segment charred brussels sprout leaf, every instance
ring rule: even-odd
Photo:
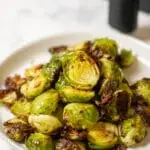
[[[112,99],[114,93],[117,89],[119,85],[119,84],[118,80],[109,79],[108,77],[108,79],[104,79],[102,85],[101,84],[101,88],[99,92],[99,93],[101,97],[100,100],[101,98],[101,102],[99,103],[104,104],[108,102],[108,101]]]
[[[93,149],[97,149],[101,150],[102,148],[102,150],[107,149],[114,147],[118,140],[118,130],[116,125],[110,123],[104,122],[98,122],[92,129],[88,131],[88,135],[89,147]]]
[[[134,95],[135,93],[137,96],[141,96],[145,102],[149,105],[150,105],[150,91],[149,93],[150,89],[150,79],[149,78],[145,78],[143,79],[136,82],[138,83],[135,83],[132,87]]]
[[[97,39],[93,41],[93,44],[91,49],[94,51],[100,51],[99,52],[99,53],[97,52],[97,55],[101,52],[103,55],[103,56],[110,57],[113,59],[115,59],[116,56],[118,52],[118,46],[116,42],[116,41],[113,40],[108,38],[100,38],[102,39]]]
[[[23,120],[22,119],[14,118],[15,119],[11,119],[4,123],[3,128],[4,128],[4,132],[8,135],[8,137],[15,141],[20,142],[24,141],[25,138],[32,132],[32,128]]]
[[[121,67],[128,67],[133,64],[135,60],[135,55],[134,57],[131,50],[122,49],[121,51],[120,58],[120,63]]]
[[[76,103],[73,103],[66,105],[64,109],[63,116],[63,118],[67,125],[73,127],[71,128],[81,129],[85,129],[90,128],[98,121],[99,117],[99,113],[96,107],[92,104],[86,104]]]
[[[62,126],[61,122],[55,117],[54,116],[44,115],[30,115],[28,119],[30,125],[34,128],[39,132],[46,134],[52,134],[50,133],[54,132]]]
[[[17,100],[17,95],[15,91],[1,90],[0,91],[0,101],[5,104],[9,106],[10,106],[16,102]]]
[[[100,74],[99,69],[97,65],[92,58],[91,58],[83,51],[73,51],[75,52],[70,52],[65,56],[64,57],[62,61],[63,67],[63,71],[64,77],[67,83],[74,87],[78,89],[85,90],[89,90],[93,88],[97,83],[99,79]]]
[[[51,137],[40,133],[34,133],[30,135],[26,141],[25,145],[26,145],[27,150],[54,150],[53,147],[52,141]]]
[[[142,141],[144,138],[146,134],[146,127],[143,120],[142,119],[139,115],[137,115],[133,117],[123,121],[121,124],[119,128],[119,134],[121,142],[128,147],[132,146]]]
[[[64,126],[64,127],[61,131],[61,136],[71,140],[83,140],[87,139],[87,131],[85,130],[78,130],[71,127]]]
[[[18,116],[22,116],[20,115],[24,116],[28,116],[30,114],[31,102],[30,102],[25,99],[21,100],[23,99],[20,100],[15,102],[11,107],[12,108],[10,108],[12,113]]]
[[[56,110],[58,103],[59,99],[59,95],[57,91],[52,89],[50,90],[49,90],[36,97],[34,101],[32,102],[31,107],[31,114],[50,114]]]
[[[68,140],[69,139],[61,139],[56,142],[55,150],[86,150],[86,149],[85,145],[81,142]]]
[[[101,58],[100,61],[102,63],[101,70],[102,76],[105,78],[114,79],[119,81],[117,82],[122,82],[123,78],[123,72],[122,71],[117,64],[118,63],[116,63],[113,61],[109,60],[106,58]]]

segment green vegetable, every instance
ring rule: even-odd
[[[113,61],[109,60],[106,58],[101,58],[100,61],[102,63],[101,72],[103,77],[106,78],[118,80],[118,82],[122,82],[123,78],[123,73],[121,69],[119,68],[118,64]]]
[[[106,122],[98,122],[93,128],[88,131],[88,135],[89,147],[92,149],[96,149],[100,150],[103,149],[101,150],[108,149],[114,147],[118,140],[118,133],[117,126],[113,124]]]
[[[150,91],[149,93],[150,89],[150,79],[149,78],[146,78],[142,79],[138,81],[132,86],[133,92],[135,94],[138,96],[141,96],[144,101],[149,105],[150,105]]]
[[[128,147],[132,146],[142,141],[144,138],[146,134],[146,127],[143,120],[142,119],[139,115],[137,115],[133,117],[123,121],[119,127],[119,133],[120,139],[123,144]]]
[[[93,45],[91,49],[93,49],[94,52],[95,48],[98,52],[98,50],[102,52],[100,53],[103,53],[104,56],[102,57],[112,57],[110,58],[115,59],[116,56],[118,52],[118,43],[117,45],[116,41],[113,40],[108,38],[99,38],[101,39],[97,39],[93,41]]]
[[[24,120],[17,118],[13,118],[15,119],[11,119],[4,123],[3,128],[4,128],[4,132],[8,135],[8,137],[15,141],[20,142],[24,141],[27,136],[29,135],[32,130],[32,129]]]
[[[91,128],[99,119],[99,113],[96,107],[92,104],[73,103],[66,105],[64,109],[63,116],[63,118],[67,125],[71,126],[73,128],[80,129],[84,129]]]
[[[55,78],[55,77],[58,73],[60,69],[61,65],[61,64],[58,57],[57,56],[53,56],[50,62],[43,66],[43,68],[39,71],[41,72],[37,72],[32,79],[27,81],[27,83],[23,84],[20,91],[24,96],[30,99],[32,99],[41,94],[46,88],[51,86]]]
[[[121,51],[120,58],[120,65],[123,67],[128,67],[133,64],[135,60],[135,55],[134,57],[131,50],[122,49]]]
[[[40,133],[34,133],[30,135],[26,141],[25,145],[26,143],[26,146],[27,150],[54,150],[53,147],[52,141],[51,137]]]
[[[73,52],[68,52],[64,57],[62,61],[63,67],[63,74],[65,79],[67,83],[75,88],[83,90],[89,90],[93,88],[97,83],[99,79],[100,73],[97,65],[92,58],[91,58],[83,51],[71,51]]]
[[[52,89],[50,90],[49,90],[36,97],[34,101],[32,102],[31,107],[31,114],[50,114],[55,111],[58,105],[59,97],[59,95],[57,91]]]
[[[55,131],[59,129],[62,125],[61,123],[56,117],[48,115],[44,115],[40,114],[42,115],[30,115],[28,119],[29,124],[39,132],[46,134],[50,134]]]
[[[63,102],[80,102],[82,103],[90,101],[94,96],[95,95],[94,91],[86,91],[80,90],[73,88],[70,86],[64,86],[66,87],[62,87],[60,90],[61,95]]]
[[[45,88],[47,88],[49,84],[49,80],[48,79],[42,72],[42,70],[39,74],[38,72],[38,76],[37,74],[32,80],[28,80],[27,83],[23,84],[21,87],[20,92],[27,98],[32,99],[37,96],[41,94]]]
[[[28,116],[30,114],[31,102],[30,102],[25,99],[21,99],[21,100],[15,102],[11,107],[12,108],[10,108],[12,113],[18,116],[22,116],[20,115],[24,116]]]

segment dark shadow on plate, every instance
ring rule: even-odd
[[[145,26],[137,28],[137,29],[133,34],[132,32],[132,36],[133,36],[141,40],[150,40],[150,24],[149,26]]]

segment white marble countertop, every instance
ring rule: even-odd
[[[8,52],[14,49],[22,44],[42,37],[61,32],[78,30],[84,29],[107,30],[112,31],[113,29],[107,24],[108,10],[108,4],[107,0],[72,0],[74,1],[68,0],[0,0],[0,48],[1,54],[5,56]],[[150,44],[150,15],[140,12],[139,14],[139,18],[138,29],[130,36],[134,36]],[[0,140],[1,149],[6,150],[10,150],[11,146],[1,139]]]

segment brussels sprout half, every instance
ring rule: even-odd
[[[31,134],[28,138],[25,143],[27,150],[54,150],[51,137],[40,133],[35,133]]]
[[[10,108],[12,113],[18,116],[22,116],[20,115],[24,116],[28,116],[30,114],[31,102],[30,102],[25,99],[22,99],[17,101],[10,107],[12,108]]]
[[[97,65],[92,58],[87,55],[84,51],[75,51],[71,52],[67,52],[70,53],[63,57],[64,58],[62,62],[63,66],[63,74],[65,79],[67,83],[75,88],[83,90],[89,90],[93,88],[97,83],[99,79],[100,75],[99,69]]]
[[[138,115],[137,115],[133,117],[123,121],[119,127],[119,133],[120,139],[123,144],[128,147],[132,146],[142,141],[144,138],[146,134],[146,127],[144,122],[140,116]]]
[[[31,114],[48,114],[46,115],[50,114],[56,110],[59,100],[59,95],[57,91],[52,89],[49,90],[36,97],[34,101],[32,102],[31,107]]]
[[[120,67],[119,68],[118,64],[113,61],[109,60],[106,58],[101,58],[100,61],[102,65],[101,66],[101,73],[104,78],[114,79],[121,83],[123,79],[123,75],[124,76],[122,71]]]
[[[63,87],[59,90],[62,98],[63,102],[80,102],[82,103],[90,101],[94,96],[95,95],[94,91],[86,91],[80,90],[73,88],[70,86],[65,86]]]
[[[95,50],[99,51],[98,50],[102,52],[104,56],[105,58],[105,56],[108,57],[112,57],[110,58],[115,59],[116,55],[117,57],[118,50],[118,46],[117,42],[111,39],[107,38],[99,38],[101,39],[96,39],[93,41],[92,48],[90,48],[94,51]]]
[[[56,142],[55,150],[86,150],[86,145],[85,147],[84,143],[77,141],[73,141],[66,139],[61,139]]]
[[[138,96],[141,96],[145,102],[149,105],[150,105],[150,91],[149,93],[150,89],[150,79],[148,78],[144,78],[138,81],[133,85],[132,84],[133,93]]]
[[[66,105],[64,109],[63,116],[63,118],[67,125],[72,127],[73,128],[80,129],[84,129],[91,128],[99,119],[99,113],[96,107],[92,104],[73,103]]]
[[[98,122],[93,128],[88,131],[88,135],[89,147],[92,149],[96,149],[100,150],[103,149],[101,150],[108,149],[114,147],[118,140],[118,130],[116,125],[106,122]]]
[[[52,134],[50,133],[54,132],[59,129],[62,125],[61,123],[56,117],[48,115],[44,115],[40,114],[42,115],[30,115],[28,119],[29,124],[39,132],[45,134]]]
[[[16,118],[14,118],[9,120],[3,124],[4,131],[8,136],[10,138],[15,141],[20,142],[24,141],[27,136],[32,132],[32,129],[24,120]]]

